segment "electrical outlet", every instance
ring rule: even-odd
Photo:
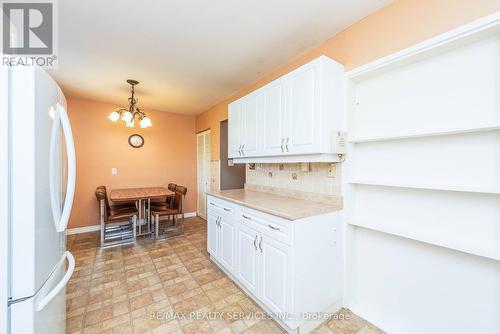
[[[111,171],[112,176],[113,175],[117,175],[117,168],[112,168]]]
[[[328,172],[328,175],[326,175],[330,178],[335,178],[336,176],[336,164],[330,164]]]

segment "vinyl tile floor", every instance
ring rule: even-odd
[[[282,329],[272,320],[250,316],[264,311],[254,302],[210,260],[206,250],[207,236],[206,222],[198,217],[185,219],[185,234],[179,237],[167,240],[140,239],[136,244],[104,249],[99,248],[99,233],[95,232],[68,236],[67,247],[76,258],[76,270],[67,286],[67,333],[188,333],[284,333]],[[357,334],[384,333],[347,309],[343,309],[316,329],[314,333]]]

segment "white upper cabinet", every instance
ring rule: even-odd
[[[263,87],[262,92],[262,115],[261,119],[262,139],[261,155],[268,156],[278,155],[284,153],[285,123],[285,103],[286,81],[285,79],[278,79]]]
[[[241,148],[243,139],[242,132],[242,122],[243,124],[242,115],[242,104],[241,99],[232,103],[228,107],[228,158],[235,158],[241,156]]]
[[[286,153],[292,154],[305,153],[304,154],[321,152],[321,146],[320,139],[321,129],[319,104],[320,90],[318,73],[322,64],[310,63],[292,72],[288,76],[288,110],[286,122],[286,127],[288,131],[286,132],[285,145]]]
[[[230,158],[249,157],[258,155],[260,147],[260,143],[258,129],[258,125],[260,117],[260,109],[262,104],[260,91],[256,91],[238,100],[231,103],[228,108],[229,119],[228,142],[228,155]]]
[[[242,117],[243,123],[241,123],[242,137],[242,155],[246,157],[247,156],[254,156],[258,155],[259,149],[259,143],[258,124],[260,115],[261,99],[260,97],[261,95],[259,91],[253,93],[246,96],[243,100],[243,108]]]
[[[345,83],[343,66],[325,56],[322,56],[306,64],[232,103],[229,106],[229,156],[235,158],[235,162],[272,162],[315,161],[337,161],[338,157],[332,144],[334,134],[344,130],[344,89]]]

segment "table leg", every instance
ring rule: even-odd
[[[150,220],[151,216],[150,199],[150,198],[147,199],[148,203],[147,216],[147,220],[148,234],[151,233],[151,218]]]
[[[143,234],[142,233],[142,221],[141,219],[143,218],[142,211],[142,202],[139,198],[138,202],[138,206],[139,222],[139,235]]]

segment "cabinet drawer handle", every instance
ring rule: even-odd
[[[216,205],[212,202],[210,202],[210,205],[214,205],[214,206]]]
[[[256,251],[257,249],[257,244],[256,244],[258,236],[256,234],[254,241],[254,247]]]
[[[226,211],[230,212],[231,210],[227,208],[224,207],[223,209]]]
[[[245,216],[247,215],[242,214],[242,217],[248,220],[251,220],[251,217]]]
[[[267,226],[273,230],[281,231],[281,229],[277,227],[271,226],[273,225],[268,224]]]
[[[262,243],[263,237],[261,236],[259,244],[259,248],[262,254],[263,250],[262,247]]]

